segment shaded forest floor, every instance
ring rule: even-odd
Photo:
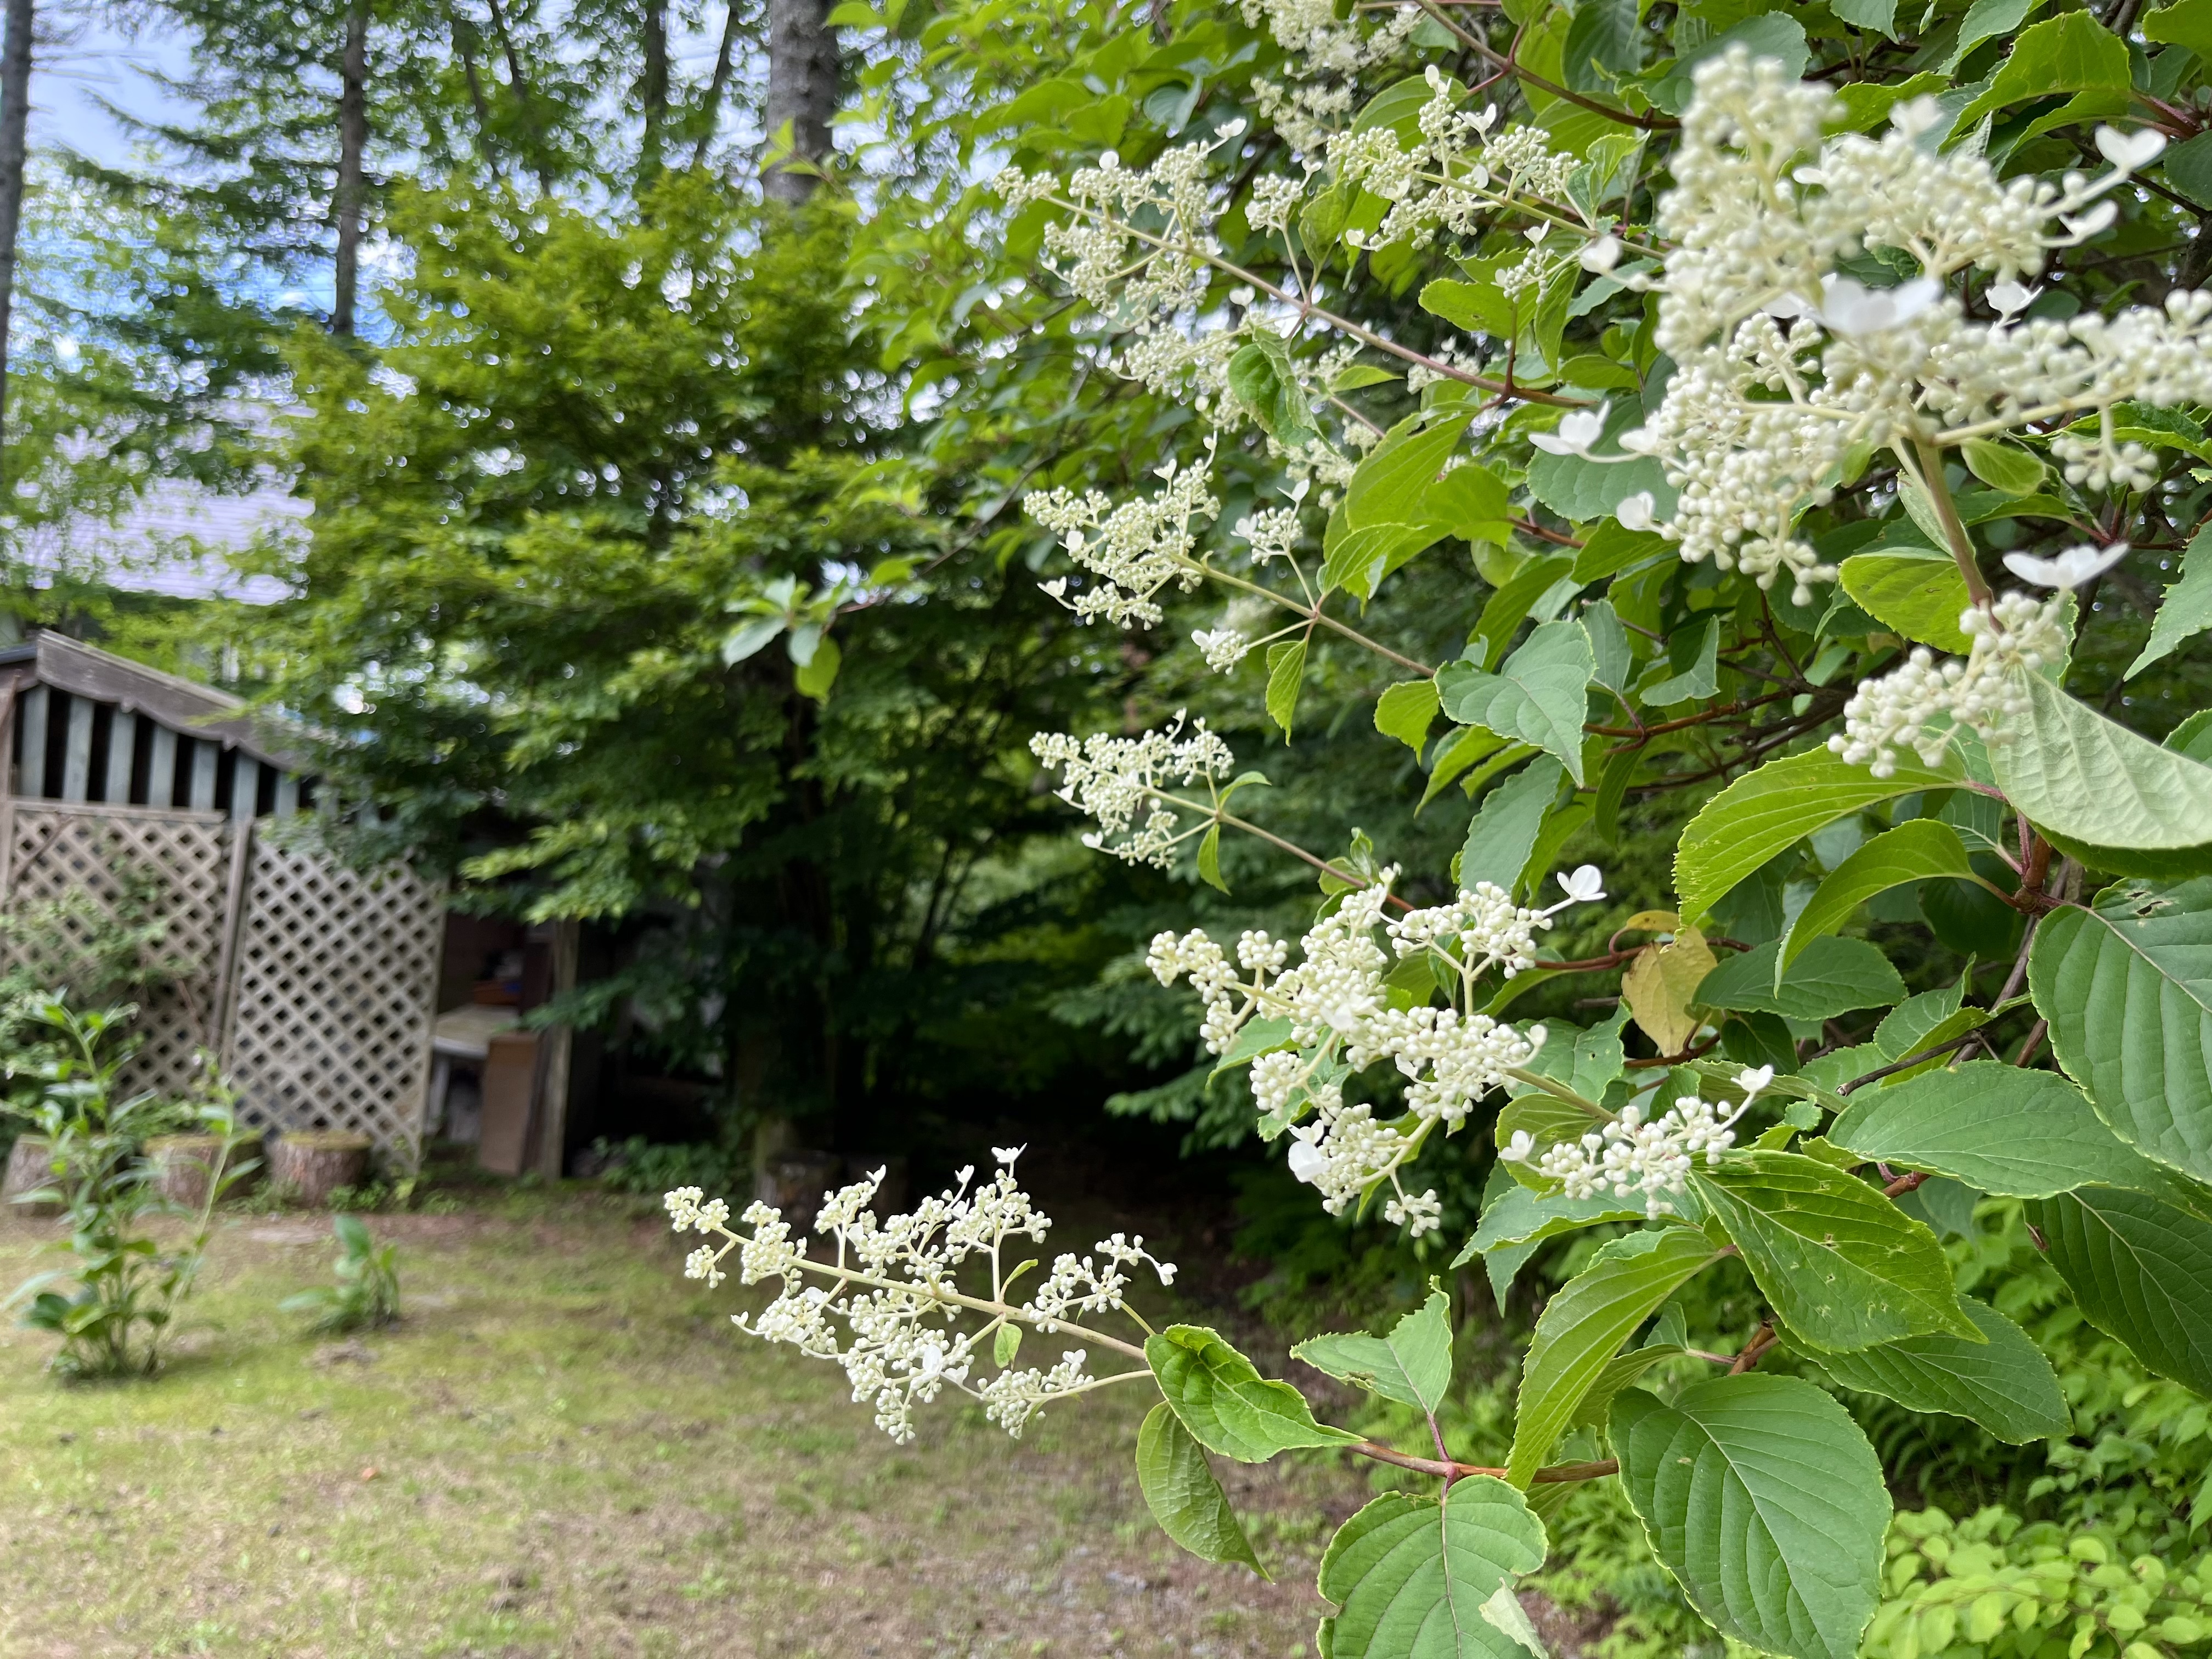
[[[922,1413],[917,1443],[895,1447],[847,1397],[840,1371],[734,1333],[726,1316],[745,1303],[734,1283],[711,1293],[680,1277],[681,1243],[637,1202],[586,1192],[495,1194],[465,1212],[370,1217],[378,1236],[398,1239],[405,1317],[391,1330],[336,1342],[308,1337],[277,1303],[328,1278],[332,1249],[326,1216],[227,1216],[165,1376],[151,1384],[61,1386],[45,1371],[50,1337],[0,1326],[0,1647],[3,1659],[92,1659],[125,1655],[336,1656],[1285,1656],[1312,1652],[1314,1566],[1328,1533],[1370,1491],[1346,1472],[1290,1462],[1223,1472],[1276,1583],[1182,1556],[1151,1524],[1131,1467],[1136,1425],[1149,1401],[1134,1387],[1062,1405],[1012,1443],[964,1401]],[[0,1217],[0,1290],[64,1257],[56,1222]]]

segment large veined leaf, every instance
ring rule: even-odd
[[[1340,1380],[1351,1382],[1389,1399],[1434,1413],[1441,1406],[1449,1389],[1452,1373],[1452,1337],[1448,1316],[1449,1297],[1433,1291],[1422,1308],[1400,1319],[1386,1339],[1363,1334],[1322,1335],[1304,1341],[1291,1348],[1292,1356]]]
[[[1847,814],[1912,792],[1955,787],[1959,775],[1901,762],[1893,777],[1876,779],[1866,767],[1849,764],[1823,748],[1772,761],[1737,780],[1702,807],[1683,832],[1675,861],[1675,884],[1683,920],[1696,922],[1733,888],[1800,839]]]
[[[1244,1462],[1262,1462],[1285,1449],[1356,1443],[1361,1437],[1315,1421],[1306,1400],[1289,1383],[1261,1378],[1252,1364],[1210,1328],[1177,1324],[1147,1340],[1146,1354],[1167,1402],[1194,1437],[1206,1448]]]
[[[2024,1331],[2003,1315],[1970,1297],[1960,1303],[1986,1340],[1976,1345],[1945,1333],[1919,1336],[1848,1353],[1813,1355],[1837,1382],[1848,1388],[1884,1396],[1917,1412],[1943,1413],[1971,1419],[2000,1439],[2014,1444],[2067,1435],[2072,1428],[2070,1413],[2051,1365]]]
[[[2074,1082],[2052,1072],[2023,1070],[1984,1060],[1923,1074],[1893,1090],[1864,1090],[1854,1096],[1852,1107],[1827,1131],[1829,1142],[1869,1159],[1953,1177],[1979,1191],[2020,1197],[2046,1197],[2091,1182],[2130,1187],[2157,1184],[2162,1172],[2117,1138]]]
[[[1802,1380],[1753,1373],[1693,1383],[1670,1407],[1640,1389],[1626,1390],[1613,1404],[1610,1431],[1626,1491],[1658,1556],[1701,1613],[1722,1632],[1762,1650],[1800,1659],[1853,1659],[1878,1601],[1882,1540],[1893,1509],[1876,1454],[1844,1409],[1821,1389]]]
[[[1164,1401],[1153,1407],[1140,1426],[1135,1456],[1140,1486],[1152,1515],[1172,1540],[1204,1560],[1242,1563],[1267,1577],[1201,1449]]]
[[[2085,1086],[2100,1116],[2137,1150],[2203,1181],[2212,1181],[2212,880],[2199,879],[2176,885],[2125,882],[2104,890],[2089,908],[2066,907],[2044,918],[2031,955],[2030,985],[2035,1006],[2049,1024],[2053,1050],[2069,1073]]]
[[[2089,1322],[2126,1345],[2148,1367],[2204,1395],[2212,1395],[2212,1223],[2146,1194],[2094,1186],[2028,1205],[2027,1218],[2044,1238],[2050,1258]]]
[[[1322,1651],[1334,1659],[1504,1659],[1524,1650],[1517,1638],[1484,1613],[1485,1603],[1519,1577],[1540,1566],[1547,1549],[1543,1527],[1516,1490],[1494,1477],[1476,1475],[1456,1480],[1443,1499],[1399,1492],[1378,1497],[1345,1522],[1323,1553],[1317,1588],[1340,1611],[1323,1624]]]
[[[1718,1257],[1714,1245],[1699,1232],[1686,1227],[1669,1227],[1626,1235],[1603,1246],[1588,1266],[1547,1301],[1523,1364],[1507,1480],[1526,1489],[1574,1415],[1577,1407],[1628,1335],[1648,1318],[1687,1279]]]
[[[1859,1009],[1891,1006],[1904,1000],[1907,990],[1899,973],[1878,948],[1865,940],[1828,936],[1813,939],[1778,985],[1775,965],[1782,945],[1773,940],[1726,960],[1698,984],[1692,1001],[1707,1007],[1761,1012],[1816,1021]]]
[[[1913,819],[1875,836],[1842,860],[1822,882],[1791,925],[1783,941],[1776,969],[1784,975],[1816,939],[1836,933],[1848,922],[1862,904],[1893,888],[1930,878],[1973,876],[1965,847],[1955,829],[1938,819]]]
[[[1968,654],[1972,642],[1959,628],[1960,617],[1972,607],[1963,576],[1948,556],[1931,550],[1901,551],[1893,549],[1856,555],[1844,560],[1838,573],[1842,587],[1862,610],[1905,637],[1960,657]]]
[[[1866,1182],[1803,1154],[1770,1151],[1732,1158],[1692,1177],[1708,1212],[1741,1250],[1763,1295],[1794,1334],[1817,1349],[1836,1352],[1860,1349],[1913,1335],[1947,1330],[1973,1342],[1980,1334],[1960,1307],[1951,1267],[1936,1235]]]
[[[2152,743],[2063,693],[2041,675],[2020,669],[2008,683],[2026,698],[2027,710],[2012,740],[1990,747],[1996,781],[2017,809],[2063,849],[2074,852],[2093,867],[2127,873],[2159,873],[2173,868],[2173,854],[2205,847],[2212,832],[2212,768]],[[2128,856],[2138,853],[2165,855],[2144,860]]]
[[[1589,641],[1578,622],[1560,621],[1541,624],[1491,674],[1464,660],[1446,664],[1436,677],[1444,713],[1456,723],[1482,726],[1498,735],[1533,744],[1558,757],[1578,787],[1583,783],[1583,730],[1588,688],[1595,668]]]
[[[1469,890],[1487,880],[1505,892],[1512,893],[1540,837],[1545,817],[1557,799],[1565,768],[1551,756],[1539,756],[1526,769],[1493,787],[1472,817],[1461,856],[1458,878],[1461,887]]]

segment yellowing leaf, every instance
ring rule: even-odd
[[[1683,1052],[1702,1022],[1689,1012],[1692,998],[1698,986],[1718,963],[1698,928],[1682,928],[1670,943],[1644,946],[1623,977],[1622,994],[1637,1024],[1665,1055]]]

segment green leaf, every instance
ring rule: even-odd
[[[1495,770],[1501,770],[1537,752],[1530,745],[1508,745],[1504,740],[1480,727],[1455,727],[1443,734],[1431,749],[1429,776],[1417,811],[1477,763],[1502,753],[1511,757]],[[1486,767],[1478,775],[1479,779],[1495,775],[1492,769]]]
[[[2150,742],[2059,690],[2040,674],[2016,671],[2009,683],[2027,698],[2027,708],[2013,740],[1990,748],[1996,783],[2017,808],[2057,843],[2101,849],[2092,866],[2129,874],[2129,851],[2197,848],[2212,840],[2212,769]]]
[[[1238,1030],[1235,1042],[1221,1058],[1210,1075],[1218,1076],[1223,1072],[1249,1062],[1263,1054],[1293,1046],[1294,1022],[1287,1016],[1272,1018],[1255,1018],[1248,1020]]]
[[[1251,1364],[1211,1328],[1176,1324],[1147,1340],[1145,1352],[1166,1400],[1188,1430],[1206,1448],[1247,1463],[1263,1462],[1285,1449],[1356,1443],[1362,1437],[1316,1422],[1303,1395],[1289,1383],[1261,1378]]]
[[[1663,708],[1682,702],[1710,698],[1717,688],[1717,653],[1720,626],[1718,617],[1709,618],[1689,663],[1682,671],[1638,686],[1638,698],[1649,707]]]
[[[1507,1464],[1507,1480],[1524,1490],[1544,1462],[1587,1392],[1626,1339],[1689,1279],[1718,1257],[1713,1244],[1694,1228],[1673,1226],[1626,1235],[1603,1246],[1585,1268],[1547,1301],[1525,1358],[1517,1397],[1515,1435]]]
[[[1773,1013],[1785,1018],[1819,1021],[1858,1009],[1892,1006],[1905,998],[1905,986],[1895,969],[1880,950],[1865,940],[1826,936],[1811,940],[1778,985],[1775,969],[1781,941],[1771,941],[1729,958],[1697,984],[1692,1002],[1711,1008]]]
[[[2176,885],[2145,882],[2118,883],[2099,894],[2092,908],[2064,907],[2043,919],[2031,953],[2029,983],[2035,1006],[2048,1022],[2053,1051],[2069,1074],[2083,1085],[2103,1120],[2138,1152],[2201,1181],[2212,1182],[2212,880],[2200,879]]]
[[[2100,26],[2093,13],[2078,11],[2062,14],[2024,30],[1986,89],[1961,112],[1951,131],[1967,131],[1985,114],[2014,103],[2065,92],[2105,89],[2124,93],[2131,82],[2126,44]]]
[[[1423,76],[1413,76],[1402,79],[1376,94],[1363,106],[1353,123],[1353,131],[1364,131],[1386,126],[1396,133],[1408,148],[1420,137],[1419,112],[1438,94]],[[1455,77],[1446,77],[1443,88],[1448,95],[1463,96],[1467,88]]]
[[[1623,1392],[1611,1413],[1611,1438],[1622,1465],[1624,1487],[1657,1554],[1698,1611],[1720,1631],[1763,1651],[1802,1659],[1853,1659],[1879,1600],[1883,1538],[1893,1509],[1877,1455],[1844,1408],[1817,1385],[1796,1378],[1747,1374],[1692,1384],[1670,1407],[1639,1389]]]
[[[1525,1651],[1516,1638],[1486,1618],[1481,1609],[1495,1593],[1542,1564],[1547,1547],[1543,1528],[1517,1491],[1493,1477],[1475,1475],[1455,1480],[1443,1499],[1397,1492],[1378,1497],[1349,1519],[1332,1540],[1319,1567],[1318,1589],[1341,1609],[1323,1625],[1322,1651],[1332,1659],[1505,1659]]]
[[[2160,159],[2167,184],[2199,206],[2212,206],[2212,134],[2201,133],[2166,149]]]
[[[1341,1381],[1348,1381],[1382,1396],[1432,1413],[1440,1408],[1449,1391],[1452,1373],[1452,1337],[1448,1316],[1449,1297],[1433,1291],[1422,1308],[1400,1319],[1387,1339],[1366,1334],[1323,1335],[1307,1340],[1291,1349],[1292,1356]]]
[[[1850,765],[1823,748],[1772,761],[1737,780],[1699,810],[1683,833],[1675,860],[1675,885],[1684,921],[1698,921],[1735,886],[1799,840],[1842,816],[1908,793],[1957,787],[1959,776],[1901,761],[1894,776],[1875,779],[1867,767]]]
[[[2148,1367],[2203,1395],[2212,1395],[2212,1223],[2148,1194],[2093,1186],[2027,1206],[2027,1214],[2046,1243],[2050,1261],[2069,1287],[2085,1318],[2127,1346]]]
[[[1164,1401],[1152,1408],[1140,1426],[1135,1455],[1139,1483],[1148,1507],[1164,1530],[1177,1544],[1205,1561],[1243,1564],[1267,1577],[1202,1449]]]
[[[1607,1425],[1613,1401],[1625,1389],[1634,1385],[1656,1365],[1682,1356],[1686,1349],[1674,1342],[1653,1342],[1648,1336],[1644,1345],[1627,1351],[1607,1361],[1577,1408],[1571,1426],[1602,1430]]]
[[[2206,0],[2176,0],[2140,17],[2137,26],[2149,40],[2180,45],[2203,59],[2212,59],[2212,4]]]
[[[1679,493],[1667,482],[1658,460],[1645,455],[1628,463],[1586,459],[1574,453],[1557,454],[1539,451],[1531,458],[1528,476],[1528,488],[1540,503],[1576,524],[1587,524],[1612,518],[1622,501],[1640,492],[1650,491],[1662,518],[1671,513]]]
[[[1403,422],[1358,465],[1346,489],[1344,505],[1348,529],[1387,523],[1414,524],[1429,519],[1425,500],[1463,434],[1472,416],[1461,416],[1424,426]]]
[[[1565,769],[1556,759],[1542,756],[1518,775],[1493,788],[1473,817],[1460,859],[1458,879],[1462,888],[1471,890],[1481,881],[1489,881],[1504,891],[1512,892],[1536,847],[1545,817],[1556,798]]]
[[[1373,721],[1378,732],[1406,744],[1419,756],[1425,744],[1428,732],[1439,708],[1439,697],[1433,678],[1421,678],[1389,686],[1379,697]]]
[[[2070,1413],[2051,1364],[2017,1324],[1977,1300],[1961,1297],[1961,1305],[1986,1340],[1978,1345],[1946,1334],[1925,1334],[1850,1353],[1812,1355],[1834,1379],[1846,1388],[1881,1395],[1917,1412],[1945,1413],[1974,1421],[1999,1439],[2015,1444],[2068,1435],[2073,1427]]]
[[[1974,438],[1962,444],[1963,459],[1976,477],[2009,495],[2030,495],[2041,488],[2048,473],[2045,463],[2038,457],[2015,447]]]
[[[2021,1197],[2047,1197],[2092,1182],[2126,1187],[2159,1186],[2161,1172],[2113,1134],[2075,1085],[2055,1073],[2022,1070],[1990,1060],[1925,1073],[1896,1088],[1856,1092],[1850,1108],[1828,1131],[1829,1141],[1868,1159],[1953,1177],[1981,1192]]]
[[[2184,641],[2212,626],[2212,525],[2195,535],[2185,552],[2178,580],[2165,591],[2154,617],[2150,639],[2125,673],[2129,679],[2178,648]]]
[[[1329,390],[1339,394],[1378,385],[1395,382],[1403,378],[1401,374],[1369,365],[1353,364],[1339,372],[1329,382]]]
[[[1557,555],[1529,561],[1487,599],[1476,625],[1470,644],[1480,641],[1485,647],[1480,657],[1480,666],[1493,667],[1539,600],[1571,574],[1572,560]],[[1477,659],[1472,649],[1465,654],[1471,662]]]
[[[1302,683],[1307,647],[1304,638],[1271,644],[1267,653],[1267,678],[1265,700],[1267,713],[1282,731],[1288,743]]]
[[[1754,15],[1716,35],[1678,58],[1672,70],[1649,89],[1652,102],[1668,114],[1679,116],[1687,106],[1693,87],[1694,70],[1698,64],[1741,44],[1754,57],[1779,59],[1788,80],[1802,78],[1811,53],[1803,27],[1784,10],[1775,10]]]
[[[1880,33],[1892,39],[1897,38],[1895,25],[1896,0],[1832,0],[1831,9],[1838,20],[1859,28]]]
[[[1870,616],[1905,637],[1960,657],[1968,654],[1972,642],[1960,629],[1960,617],[1972,605],[1965,581],[1955,563],[1947,555],[1888,550],[1856,555],[1843,561],[1838,575],[1845,593]]]
[[[1306,398],[1285,343],[1279,337],[1262,330],[1252,335],[1230,360],[1227,375],[1232,394],[1268,434],[1287,447],[1296,448],[1316,438]]]
[[[1220,872],[1219,861],[1220,824],[1217,823],[1210,826],[1200,841],[1196,853],[1196,867],[1200,878],[1220,892],[1227,894],[1230,890]]]
[[[1588,687],[1595,665],[1589,640],[1579,622],[1562,621],[1541,624],[1506,659],[1498,673],[1487,673],[1464,661],[1445,664],[1437,678],[1444,712],[1457,723],[1481,726],[1498,735],[1532,743],[1558,757],[1578,787],[1583,784],[1583,727]]]
[[[1893,888],[1929,878],[1972,875],[1966,850],[1955,830],[1937,819],[1913,819],[1875,836],[1844,860],[1822,882],[1791,925],[1782,943],[1778,965],[1785,973],[1815,939],[1835,933],[1848,923],[1861,905]]]
[[[1950,53],[1941,67],[1944,76],[1951,74],[1966,55],[1988,40],[2009,35],[2020,28],[2030,14],[2039,7],[2043,0],[1975,0],[1960,21],[1958,36]]]
[[[1437,526],[1426,524],[1384,523],[1339,531],[1333,518],[1331,534],[1327,538],[1322,578],[1323,591],[1341,587],[1364,601],[1371,598],[1383,577],[1436,542],[1442,533]]]
[[[1614,79],[1641,69],[1641,35],[1637,0],[1581,0],[1567,29],[1561,53],[1561,76],[1569,90],[1598,93],[1609,90]]]
[[[1011,1366],[1018,1354],[1024,1334],[1022,1328],[1011,1322],[1000,1327],[994,1341],[994,1361],[1001,1369]]]
[[[1646,1213],[1644,1205],[1616,1198],[1608,1192],[1582,1199],[1571,1199],[1563,1193],[1541,1193],[1515,1182],[1485,1208],[1479,1226],[1453,1267],[1502,1247],[1534,1243],[1600,1223],[1644,1221]],[[1577,1133],[1587,1133],[1591,1121],[1571,1108]]]
[[[1960,1309],[1949,1262],[1931,1231],[1902,1213],[1880,1190],[1809,1157],[1784,1152],[1753,1152],[1697,1172],[1691,1179],[1711,1215],[1740,1249],[1763,1295],[1795,1334],[1818,1349],[1840,1352],[1940,1330],[1975,1340],[1979,1333]]]
[[[757,617],[739,624],[726,636],[720,652],[721,659],[726,665],[734,665],[756,654],[781,634],[785,626],[784,617],[778,616]]]

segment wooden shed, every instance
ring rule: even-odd
[[[169,933],[163,949],[190,968],[142,1011],[135,1085],[174,1091],[189,1085],[198,1050],[212,1050],[240,1091],[246,1119],[259,1127],[349,1130],[368,1135],[403,1168],[419,1160],[444,915],[442,890],[402,864],[363,872],[330,856],[309,836],[286,833],[283,822],[316,806],[315,781],[267,723],[251,717],[239,699],[46,630],[0,654],[0,909],[17,911],[76,895],[112,913],[127,885],[154,889]]]

